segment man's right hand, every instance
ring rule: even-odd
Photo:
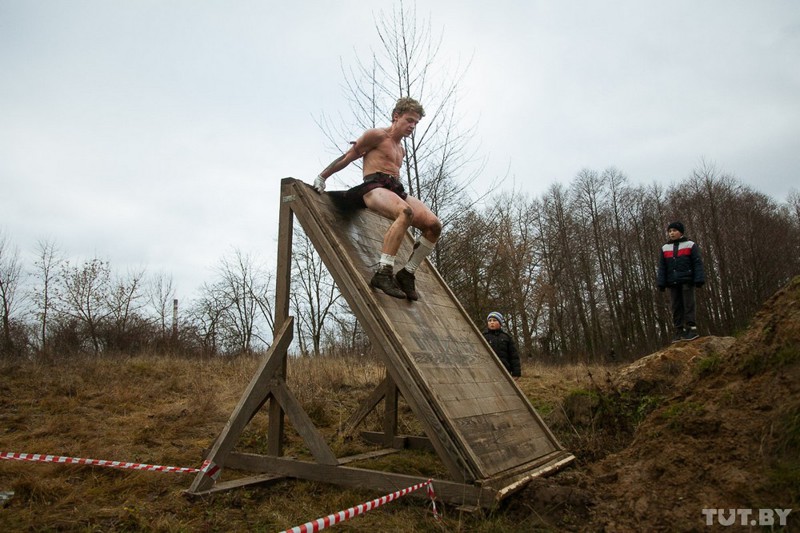
[[[323,193],[325,190],[325,179],[318,175],[315,179],[313,184],[313,188],[319,193]]]

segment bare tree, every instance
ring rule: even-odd
[[[356,317],[343,298],[339,298],[331,315],[334,326],[330,326],[330,321],[326,323],[326,327],[322,334],[322,345],[321,352],[328,356],[343,356],[374,357],[378,356],[373,351],[369,337],[359,323]]]
[[[297,320],[296,324],[301,353],[305,355],[321,356],[321,345],[326,329],[326,319],[333,316],[336,304],[341,296],[330,274],[308,238],[300,228],[295,227],[293,236],[292,269],[292,289],[290,299]]]
[[[143,317],[140,312],[145,305],[143,289],[144,270],[130,272],[126,277],[116,277],[111,284],[106,299],[106,304],[108,311],[108,322],[105,334],[106,345],[120,351],[127,352],[141,348],[145,342],[141,335],[136,335],[136,330],[141,330],[144,325]]]
[[[660,339],[666,338],[672,331],[665,320],[669,313],[664,298],[653,289],[659,245],[663,243],[664,195],[663,188],[655,186],[628,188],[619,195],[621,205],[614,210],[621,214],[620,234],[616,239],[627,241],[628,253],[620,266],[624,297],[618,317],[622,324],[615,345],[619,354],[643,354],[658,347],[661,343]],[[638,316],[638,321],[629,319]]]
[[[788,195],[787,200],[790,215],[794,221],[797,226],[800,226],[800,191],[795,189],[791,189]]]
[[[418,21],[415,8],[400,0],[390,13],[381,12],[376,20],[375,29],[380,38],[381,49],[371,52],[368,60],[357,59],[355,67],[343,69],[346,96],[350,102],[354,119],[331,121],[323,115],[320,126],[335,147],[351,140],[363,130],[380,126],[392,118],[388,115],[399,97],[410,96],[420,101],[426,109],[426,117],[414,134],[403,141],[406,153],[403,169],[408,190],[428,205],[446,227],[465,209],[477,201],[470,198],[470,187],[485,166],[485,160],[479,159],[471,145],[474,135],[475,125],[462,127],[457,110],[460,85],[469,67],[469,62],[463,65],[458,61],[446,61],[440,57],[443,35],[434,35],[429,21]],[[433,258],[438,261],[438,248]]]
[[[38,325],[40,350],[46,353],[48,348],[47,344],[49,319],[53,310],[56,285],[58,278],[58,270],[63,259],[60,251],[52,239],[44,239],[37,242],[37,257],[34,263],[35,269],[35,276],[40,284],[33,289],[33,298]]]
[[[94,354],[98,356],[102,347],[101,331],[110,314],[107,304],[111,278],[110,267],[108,261],[94,258],[74,267],[67,261],[61,266],[61,286],[64,291],[59,293],[59,311],[63,314],[76,320],[84,329],[89,338]]]
[[[167,324],[173,308],[173,302],[175,298],[175,292],[172,276],[161,273],[150,278],[146,290],[148,303],[155,315],[162,337],[166,338],[168,334]]]
[[[19,259],[19,250],[11,244],[4,232],[0,231],[0,320],[2,320],[2,337],[0,341],[0,354],[13,354],[16,350],[12,330],[13,317],[17,303],[17,293],[19,289],[22,275],[22,265]]]
[[[538,214],[542,205],[537,201],[530,201],[522,195],[512,193],[499,196],[491,208],[489,230],[494,236],[489,257],[494,255],[497,266],[489,268],[492,301],[489,308],[483,310],[481,319],[492,309],[500,310],[507,317],[508,329],[517,340],[522,352],[530,358],[536,352],[535,339],[544,307],[543,294],[541,290],[543,275],[543,256],[540,244],[542,237],[541,228],[538,224]]]
[[[441,253],[438,263],[438,268],[444,279],[476,323],[481,324],[489,306],[490,285],[493,281],[493,273],[495,266],[492,244],[493,238],[490,230],[493,226],[490,213],[485,214],[474,208],[469,208],[451,225],[447,239],[441,244]]]
[[[791,221],[794,237],[790,242],[790,255],[796,258],[800,257],[800,192],[795,189],[791,189],[787,198],[787,219]]]
[[[207,301],[221,303],[218,326],[227,350],[233,353],[252,353],[256,348],[269,346],[267,332],[272,330],[273,322],[272,301],[270,297],[272,278],[271,274],[257,264],[252,257],[236,249],[230,257],[223,257],[217,270],[220,277],[211,289],[214,296]]]
[[[482,211],[470,210],[452,227],[442,251],[440,272],[476,322],[481,323],[488,307],[506,309],[508,325],[525,351],[556,361],[563,357],[586,360],[602,360],[613,354],[616,360],[642,355],[664,345],[672,325],[668,299],[655,289],[656,265],[668,222],[681,219],[702,250],[706,267],[706,286],[698,292],[698,312],[708,333],[728,335],[739,330],[770,295],[800,271],[800,229],[797,195],[790,195],[788,205],[781,205],[704,163],[692,176],[666,190],[659,186],[630,186],[624,174],[612,167],[600,173],[586,168],[578,174],[568,188],[555,184],[539,199],[527,203],[518,195],[497,195]]]
[[[190,313],[190,322],[199,340],[204,355],[217,356],[221,344],[220,333],[223,329],[222,325],[223,317],[230,303],[225,298],[223,293],[216,284],[204,284],[200,290],[200,296],[192,305]]]

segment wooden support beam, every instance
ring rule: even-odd
[[[389,378],[387,377],[380,383],[359,407],[342,425],[340,432],[345,437],[350,436],[363,421],[375,408],[380,401],[384,399],[387,385]]]
[[[233,453],[228,456],[227,467],[253,472],[265,472],[363,490],[365,488],[383,494],[406,488],[427,481],[425,477],[370,470],[341,466],[332,466],[292,460],[286,458],[261,456],[241,453]],[[473,505],[483,507],[491,507],[497,503],[497,491],[491,488],[453,482],[448,480],[434,479],[433,483],[435,492],[438,498],[447,503],[458,505]],[[424,490],[420,495],[425,496]]]
[[[285,323],[289,316],[290,300],[293,226],[294,217],[290,206],[292,198],[286,198],[281,195],[279,210],[278,241],[276,274],[275,311],[274,326]],[[267,450],[270,455],[283,456],[284,426],[284,417],[280,405],[276,402],[270,402],[269,409],[267,437]],[[286,357],[285,352],[278,376],[286,378]]]
[[[257,409],[262,405],[270,393],[269,384],[275,373],[280,368],[287,349],[292,339],[293,318],[289,317],[283,324],[276,336],[259,369],[244,392],[225,426],[212,447],[206,459],[220,466],[224,466],[226,456],[230,453],[239,437]],[[196,476],[187,492],[193,493],[209,489],[214,484],[214,480],[200,471]]]
[[[398,390],[396,385],[390,377],[387,380],[384,408],[383,432],[384,436],[384,446],[390,446],[392,443],[397,431],[398,417]]]
[[[338,460],[325,441],[315,428],[312,422],[295,397],[287,387],[284,381],[279,378],[272,379],[270,390],[281,406],[292,423],[294,428],[308,446],[315,459],[321,464],[332,465],[338,464]]]
[[[392,441],[387,445],[398,450],[406,449],[419,450],[425,450],[435,452],[435,449],[428,438],[423,436],[405,435],[395,435]],[[384,434],[380,432],[362,431],[360,434],[363,439],[369,442],[379,445],[384,445],[385,439]]]

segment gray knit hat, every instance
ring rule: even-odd
[[[487,321],[493,318],[497,320],[500,324],[502,327],[504,324],[504,318],[502,314],[496,311],[491,311],[487,317]]]

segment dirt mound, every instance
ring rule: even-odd
[[[646,529],[650,531],[699,530],[707,527],[708,520],[718,526],[720,516],[703,509],[725,509],[723,521],[735,516],[736,526],[757,524],[759,509],[797,509],[787,517],[790,527],[800,525],[800,458],[800,278],[795,279],[766,303],[744,335],[735,341],[727,339],[703,340],[675,345],[641,360],[619,372],[612,381],[635,390],[672,389],[674,393],[638,426],[632,443],[625,450],[602,459],[588,470],[587,484],[595,499],[588,530],[623,531]],[[753,515],[731,515],[728,509],[753,509]]]
[[[644,357],[621,369],[609,378],[611,386],[616,389],[641,394],[657,393],[666,394],[686,385],[693,379],[694,373],[700,364],[708,358],[724,354],[736,342],[733,337],[712,337],[699,338],[692,342],[682,342],[674,344],[660,351]]]

